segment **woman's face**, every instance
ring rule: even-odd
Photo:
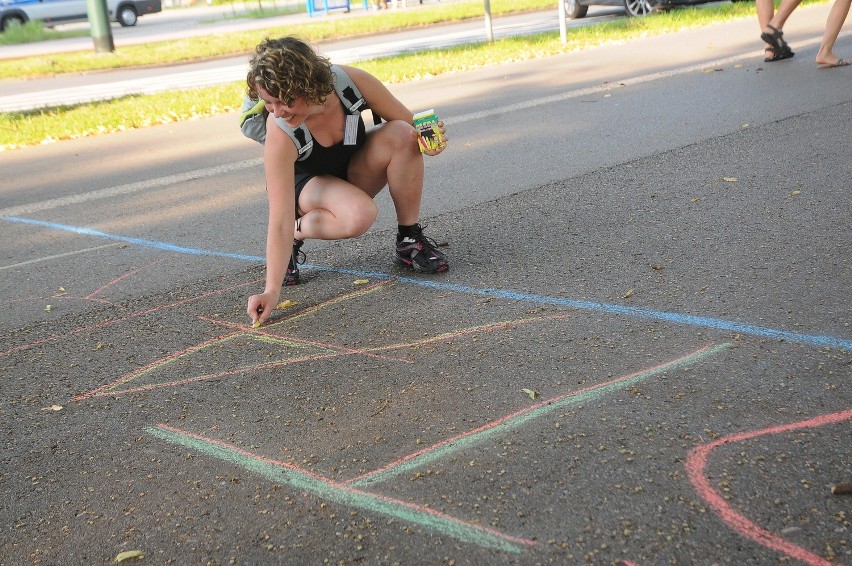
[[[266,110],[275,117],[282,119],[291,127],[296,127],[300,126],[308,116],[308,106],[301,97],[296,97],[294,101],[289,105],[278,99],[272,96],[262,87],[258,85],[256,87],[260,99],[264,101]]]

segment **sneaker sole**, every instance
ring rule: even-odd
[[[286,274],[283,283],[284,286],[294,286],[300,284],[300,275],[298,272]]]
[[[419,273],[428,273],[433,274],[448,271],[449,266],[445,264],[445,265],[436,269],[431,269],[425,268],[409,260],[406,260],[395,255],[393,259],[397,266],[409,268]]]

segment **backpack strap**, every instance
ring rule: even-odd
[[[354,82],[345,71],[336,65],[332,65],[331,69],[334,74],[335,80],[335,91],[349,114],[357,114],[369,108],[366,100],[360,92]],[[371,110],[374,125],[378,125],[382,122],[382,118],[376,112]]]
[[[348,74],[337,65],[331,65],[331,70],[334,76],[334,86],[335,92],[343,104],[347,114],[357,115],[368,108],[366,100]],[[266,137],[266,116],[264,101],[256,101],[246,96],[243,102],[240,123],[241,130],[244,135],[263,144]],[[297,148],[299,161],[305,160],[310,155],[313,145],[313,139],[307,127],[303,124],[296,128],[289,127],[283,119],[275,118],[276,123],[293,141]],[[381,123],[381,117],[374,112],[373,117],[374,124]]]

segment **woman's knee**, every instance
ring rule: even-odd
[[[414,129],[412,125],[402,120],[394,120],[385,124],[382,129],[383,139],[392,150],[401,150],[411,151],[415,149],[419,150],[417,146],[416,138],[413,133]]]
[[[378,215],[378,209],[374,201],[365,195],[366,199],[361,199],[348,203],[345,207],[345,212],[339,216],[342,226],[348,237],[354,237],[362,235],[368,231],[375,221]]]

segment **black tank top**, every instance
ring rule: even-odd
[[[359,113],[356,143],[352,145],[344,145],[343,141],[328,147],[321,145],[314,138],[311,152],[307,159],[295,162],[295,169],[298,178],[300,173],[304,175],[331,175],[346,180],[347,178],[348,166],[353,156],[364,144],[366,140],[366,130],[364,121]],[[346,110],[341,101],[344,111],[346,116]]]

